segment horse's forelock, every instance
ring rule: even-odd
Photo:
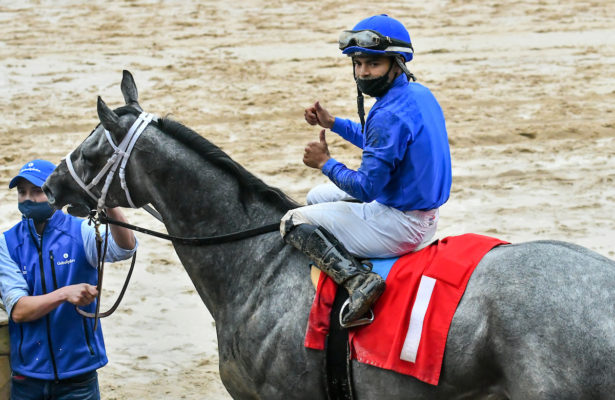
[[[114,112],[120,117],[124,115],[131,114],[137,116],[141,115],[141,111],[137,110],[137,109],[130,105],[125,105],[115,109]]]

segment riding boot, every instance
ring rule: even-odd
[[[300,224],[293,227],[284,237],[287,242],[305,253],[316,265],[339,285],[343,285],[348,292],[349,296],[348,312],[342,316],[342,323],[348,324],[365,315],[373,303],[378,299],[385,289],[385,282],[378,274],[371,272],[371,268],[365,266],[356,260],[336,238],[324,228],[308,224]]]

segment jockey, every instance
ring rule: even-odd
[[[332,182],[313,188],[307,195],[307,206],[289,211],[281,221],[281,233],[286,241],[307,254],[315,264],[338,284],[343,285],[349,293],[348,311],[342,317],[342,323],[348,324],[363,316],[385,289],[385,281],[356,258],[384,258],[398,256],[429,244],[435,233],[439,216],[438,208],[448,200],[452,181],[450,153],[444,117],[440,106],[428,88],[416,82],[405,63],[413,59],[413,51],[408,30],[398,21],[384,14],[363,19],[351,30],[342,31],[339,40],[339,48],[352,59],[354,76],[359,94],[358,101],[360,123],[332,116],[318,101],[304,110],[307,123],[322,127],[319,141],[308,143],[303,160],[307,166],[320,169]],[[324,130],[331,130],[362,149],[362,161],[358,170],[352,170],[330,156]],[[377,99],[364,122],[363,93]]]

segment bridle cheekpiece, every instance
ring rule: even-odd
[[[126,182],[126,166],[135,144],[142,133],[151,121],[157,121],[159,117],[143,111],[129,129],[127,133],[118,146],[116,145],[108,130],[104,130],[107,140],[114,150],[114,152],[100,172],[87,184],[79,177],[74,168],[71,160],[72,150],[65,158],[66,164],[71,175],[77,184],[92,198],[97,202],[97,212],[101,212],[105,207],[105,202],[108,191],[114,176],[119,167],[118,173],[121,186],[125,193],[127,201],[132,208],[137,208],[133,202]],[[105,177],[105,181],[99,198],[90,190],[95,187]]]

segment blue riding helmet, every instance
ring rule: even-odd
[[[413,56],[413,50],[409,33],[401,22],[385,14],[381,14],[367,18],[361,21],[350,31],[343,31],[340,36],[339,43],[343,53],[352,56],[356,53],[383,55],[393,55],[393,53],[403,56],[406,62],[412,60]]]

